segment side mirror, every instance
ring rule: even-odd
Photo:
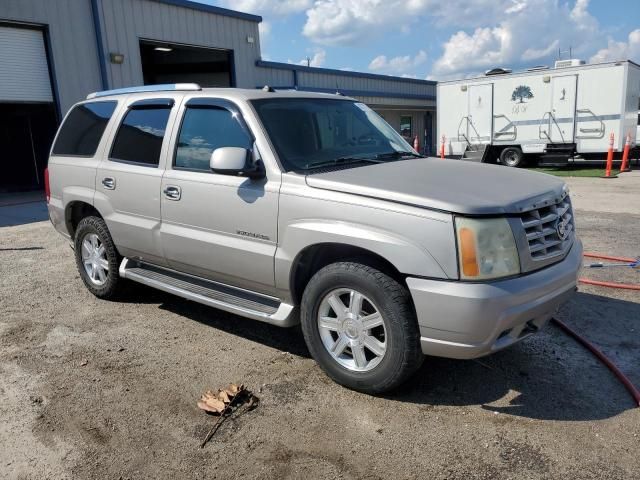
[[[254,162],[252,152],[244,148],[238,147],[222,147],[214,150],[211,155],[210,160],[210,169],[216,173],[227,175],[243,175],[253,179],[261,178],[265,176],[264,169],[260,160]]]

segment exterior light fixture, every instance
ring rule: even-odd
[[[252,44],[256,41],[255,40],[253,36],[247,36],[246,41],[247,39],[247,43]]]
[[[124,61],[124,55],[120,53],[116,53],[112,52],[109,55],[110,58],[110,62],[114,64],[122,64]]]
[[[550,83],[551,77],[547,75],[545,77],[544,75],[542,79],[544,83]]]
[[[467,86],[465,85],[461,85],[460,88],[460,90],[464,92],[467,91]]]

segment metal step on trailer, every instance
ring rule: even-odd
[[[468,144],[461,158],[463,160],[471,161],[476,162],[484,162],[487,154],[489,150],[488,144]]]
[[[118,271],[121,277],[209,306],[245,317],[279,326],[286,327],[292,326],[298,323],[297,315],[292,315],[295,306],[282,302],[276,298],[199,277],[186,274],[169,269],[126,258],[124,258]]]
[[[545,153],[539,157],[539,161],[538,164],[542,166],[565,166],[569,163],[569,159],[573,157],[576,152],[576,143],[548,143],[545,148]]]

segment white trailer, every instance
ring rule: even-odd
[[[638,110],[640,106],[640,65],[627,61],[589,64],[576,60],[556,61],[555,68],[538,67],[522,72],[512,73],[508,70],[494,69],[482,77],[440,82],[437,86],[437,125],[439,146],[444,134],[445,155],[477,161],[497,161],[510,166],[519,166],[526,157],[539,163],[562,164],[571,161],[603,160],[608,149],[610,132],[614,132],[614,149],[619,159],[628,133],[635,148],[637,141]]]

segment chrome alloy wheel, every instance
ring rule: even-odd
[[[97,234],[93,233],[89,233],[82,239],[82,250],[81,255],[84,268],[91,282],[96,285],[101,286],[105,284],[109,270],[109,264],[106,255],[106,250],[104,245],[100,240]]]
[[[352,371],[365,372],[375,368],[383,359],[387,349],[386,331],[382,316],[375,305],[366,297],[355,289],[341,288],[332,291],[323,298],[319,306],[317,319],[320,335],[324,346],[328,353],[342,366]]]

